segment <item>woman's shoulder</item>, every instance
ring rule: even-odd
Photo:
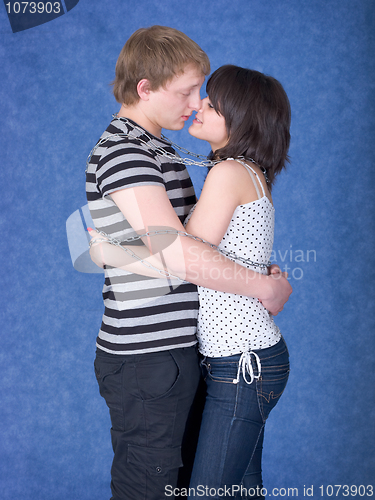
[[[242,160],[228,159],[214,165],[210,170],[208,176],[210,179],[218,181],[227,182],[231,185],[234,184],[246,186],[252,185],[256,176],[261,183],[261,179],[264,177],[261,169],[257,165],[246,162]]]
[[[247,173],[245,167],[241,163],[236,160],[232,159],[227,159],[217,163],[212,167],[210,169],[209,173],[210,177],[214,178],[221,177],[233,181],[233,177],[237,178],[242,176]]]
[[[272,199],[267,187],[261,168],[254,164],[246,162],[242,160],[226,159],[212,167],[207,178],[214,184],[222,184],[226,186],[228,190],[234,189],[240,200],[240,204],[251,202],[259,198],[259,191],[265,193],[272,203]]]

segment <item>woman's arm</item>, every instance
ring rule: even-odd
[[[200,237],[216,245],[218,245],[226,232],[235,209],[238,205],[256,200],[258,197],[254,186],[246,169],[238,162],[231,160],[227,160],[216,165],[211,169],[206,179],[198,202],[186,226],[186,231]]]
[[[218,245],[222,239],[226,232],[235,209],[239,205],[257,200],[258,196],[254,185],[250,180],[249,174],[239,162],[228,160],[218,164],[211,169],[204,184],[201,195],[185,227],[188,232]],[[278,265],[274,264],[268,268],[268,274],[273,275],[272,278],[288,278],[288,272],[282,272]],[[264,304],[267,309],[269,309],[267,300],[263,301],[258,297]],[[267,193],[271,202],[273,201],[269,193]]]

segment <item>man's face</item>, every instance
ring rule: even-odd
[[[201,105],[200,90],[205,78],[202,74],[199,69],[194,66],[188,65],[182,74],[174,77],[171,81],[166,84],[165,88],[162,87],[155,91],[150,91],[149,96],[147,115],[152,126],[147,129],[155,135],[160,135],[162,128],[169,130],[181,130],[194,110],[198,110]]]

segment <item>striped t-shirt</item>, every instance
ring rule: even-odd
[[[101,326],[97,339],[97,348],[113,354],[134,354],[160,351],[175,348],[193,346],[196,342],[196,327],[198,307],[197,289],[195,285],[173,279],[153,278],[106,266],[103,296],[105,308]],[[195,201],[194,188],[185,166],[164,156],[158,155],[144,143],[152,140],[153,144],[171,153],[176,154],[169,142],[151,135],[129,119],[115,117],[100,139],[109,136],[105,142],[100,141],[89,162],[86,175],[86,192],[90,210],[96,229],[104,232],[121,241],[136,234],[110,196],[112,192],[130,187],[152,185],[165,187],[169,200],[182,223]],[[115,134],[126,134],[126,136],[112,136]],[[137,244],[142,244],[139,239]]]

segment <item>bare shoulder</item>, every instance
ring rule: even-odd
[[[213,166],[210,171],[222,172],[226,172],[228,171],[232,173],[237,172],[241,172],[244,168],[242,164],[237,161],[233,159],[228,159],[221,161]]]
[[[259,198],[257,189],[259,189],[261,184],[267,196],[272,204],[272,199],[270,194],[263,174],[260,168],[256,165],[252,163],[246,168],[241,162],[234,160],[226,160],[219,163],[212,168],[207,178],[208,180],[210,175],[210,182],[216,185],[220,184],[225,186],[227,190],[235,190],[240,205],[257,200]],[[255,171],[257,175],[253,175]]]
[[[207,177],[208,178],[219,181],[220,180],[231,183],[240,181],[248,175],[246,171],[245,167],[238,162],[234,160],[224,160],[216,164],[211,168]]]

